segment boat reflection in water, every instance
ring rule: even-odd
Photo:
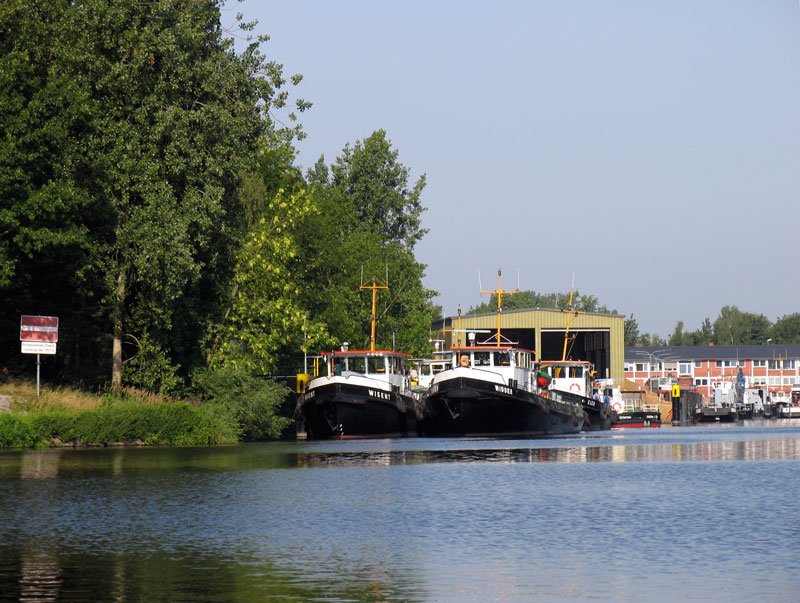
[[[525,463],[548,462],[558,463],[627,462],[722,461],[763,460],[800,460],[800,447],[797,440],[770,439],[743,441],[683,442],[654,444],[638,443],[626,443],[623,436],[603,438],[603,443],[599,445],[586,444],[588,439],[581,438],[578,445],[553,447],[521,446],[519,440],[509,441],[507,447],[425,449],[338,451],[299,452],[295,455],[297,466],[310,467],[334,466],[397,465],[414,465],[430,463]]]

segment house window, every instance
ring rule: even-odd
[[[635,366],[635,371],[638,372],[645,372],[645,364],[643,363],[636,363]]]
[[[783,380],[783,385],[793,385],[796,383],[796,379],[793,375],[789,377],[784,377]]]
[[[783,361],[783,368],[786,369],[795,369],[796,367],[796,362],[798,362],[794,359],[788,359]]]
[[[706,378],[695,378],[694,381],[694,385],[697,386],[707,386],[708,384],[708,379]]]
[[[767,361],[765,360],[753,360],[753,367],[760,367],[762,368],[767,366]]]
[[[702,361],[694,361],[694,367],[697,368],[701,368],[702,366]]]
[[[769,361],[769,368],[775,370],[779,370],[781,369],[783,364],[782,360],[778,359],[773,359]]]
[[[719,368],[728,367],[735,367],[739,366],[739,362],[736,360],[717,360],[716,363],[716,367],[721,367]]]
[[[781,378],[779,377],[775,377],[771,376],[770,378],[769,376],[769,386],[780,386],[781,384]]]
[[[763,376],[758,376],[754,377],[751,377],[750,379],[752,386],[757,387],[762,386],[766,386],[767,384],[767,378]]]
[[[688,375],[692,373],[692,363],[688,362],[679,362],[678,365],[678,373],[684,375]]]

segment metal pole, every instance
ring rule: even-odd
[[[41,397],[40,396],[40,354],[37,354],[37,398]]]

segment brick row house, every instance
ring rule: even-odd
[[[776,345],[768,343],[764,345],[707,346],[625,347],[624,368],[625,378],[652,391],[666,392],[675,383],[698,392],[707,400],[711,397],[714,387],[721,382],[734,381],[740,369],[747,379],[747,387],[759,389],[774,402],[788,401],[792,385],[800,385],[800,344]]]

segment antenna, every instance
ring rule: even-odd
[[[482,292],[483,289],[481,281],[480,267],[478,269],[479,288]]]
[[[503,295],[510,295],[519,293],[519,290],[509,291],[504,291],[502,288],[502,279],[501,281],[502,274],[500,269],[498,269],[498,288],[494,291],[485,291],[481,290],[481,294],[490,294],[488,295],[496,294],[497,298],[497,340],[496,344],[499,348],[501,344],[501,327],[502,305],[502,301]]]
[[[376,308],[377,292],[380,289],[388,289],[388,285],[379,285],[377,279],[373,277],[370,285],[364,285],[363,282],[359,289],[370,289],[372,293],[371,325],[370,351],[375,351],[375,338],[376,322],[377,306]]]
[[[517,290],[520,290],[520,271],[519,266],[517,272],[518,279],[518,283]]]

